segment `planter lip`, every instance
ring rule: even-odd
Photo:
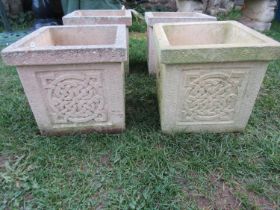
[[[131,26],[132,24],[132,17],[131,10],[124,9],[126,10],[76,10],[66,15],[62,18],[64,25],[74,25],[83,24],[83,23],[88,25],[101,24],[124,24],[127,26]],[[93,13],[91,14],[84,15],[80,14],[79,16],[79,13]],[[121,13],[122,12],[123,14],[114,15],[114,13],[119,13],[117,12]],[[101,13],[108,13],[108,15],[105,15]],[[97,14],[100,13],[102,14]]]
[[[280,43],[236,21],[222,21],[216,22],[211,21],[207,22],[200,22],[178,23],[159,23],[154,26],[154,34],[156,38],[156,41],[160,56],[161,63],[168,64],[193,63],[202,63],[240,61],[268,61],[280,58]],[[203,25],[215,25],[213,24],[219,25],[228,24],[239,29],[258,40],[260,42],[250,43],[238,43],[216,44],[202,44],[186,45],[172,45],[169,41],[165,32],[163,28],[166,26],[172,26]]]
[[[203,13],[197,12],[145,12],[145,20],[148,26],[152,26],[158,23],[170,23],[174,22],[178,23],[180,22],[184,22],[205,21],[216,21],[217,19],[216,17],[208,15]]]
[[[16,42],[12,44],[6,48],[2,50],[1,55],[4,61],[9,65],[21,66],[28,65],[37,65],[60,64],[89,63],[112,62],[122,62],[127,60],[126,26],[122,25],[84,25],[82,26],[51,26],[43,27],[35,31]],[[103,29],[116,28],[116,32],[115,39],[112,43],[107,44],[85,45],[61,45],[37,46],[32,46],[32,39],[34,39],[52,30],[77,29],[77,28],[84,29]],[[31,46],[23,46],[29,43]]]

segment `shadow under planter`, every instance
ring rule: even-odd
[[[25,37],[2,51],[2,58],[7,64],[17,66],[18,73],[37,123],[42,134],[51,135],[55,135],[67,133],[92,131],[116,133],[125,130],[124,80],[124,63],[127,59],[126,27],[121,25],[110,26],[101,25],[99,26],[81,26],[45,27],[38,30]]]
[[[153,35],[153,26],[158,23],[169,23],[190,22],[194,22],[211,21],[215,21],[217,17],[214,17],[200,13],[192,12],[146,12],[145,15],[145,19],[148,26],[147,28],[148,50],[148,64],[149,74],[154,75],[157,73],[156,70],[156,62],[157,64],[156,58],[157,60],[155,49]]]
[[[95,25],[106,24],[115,25],[113,24],[125,25],[127,28],[126,32],[127,34],[127,50],[129,50],[129,31],[128,27],[132,25],[132,18],[131,11],[129,10],[77,10],[63,17],[63,24],[66,25]],[[125,67],[125,72],[129,74],[129,60],[128,60],[124,63]]]
[[[169,133],[174,132],[229,132],[242,131],[245,129],[251,113],[263,79],[265,75],[269,61],[280,58],[280,43],[273,40],[235,21],[226,21],[224,22],[209,22],[174,24],[159,24],[154,27],[154,35],[156,42],[157,50],[159,74],[157,79],[161,124],[162,131]]]

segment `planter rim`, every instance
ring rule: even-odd
[[[205,13],[195,12],[145,12],[145,20],[148,26],[152,26],[158,23],[169,23],[176,22],[176,23],[181,22],[185,22],[192,21],[190,22],[199,21],[203,21],[201,20],[208,21],[216,21],[217,19],[216,17],[204,14]]]
[[[62,18],[64,24],[67,25],[71,25],[71,22],[77,20],[87,20],[91,22],[91,24],[99,24],[101,19],[103,20],[101,24],[107,24],[104,22],[108,22],[108,24],[124,24],[127,26],[131,26],[132,24],[132,17],[131,10],[124,10],[76,10],[66,15]],[[107,15],[94,15],[94,13],[106,13],[104,12],[114,13],[118,12],[122,12],[125,14],[121,15],[115,15],[111,14]],[[90,15],[78,15],[78,13],[93,13]]]
[[[223,21],[215,22],[209,21],[211,22],[200,22],[178,23],[159,23],[154,26],[154,35],[156,39],[156,43],[160,56],[161,63],[167,64],[198,63],[224,62],[245,61],[268,61],[280,58],[280,43],[236,21]],[[251,36],[259,40],[259,42],[253,43],[249,43],[219,44],[215,44],[173,45],[170,43],[164,30],[164,27],[168,26],[201,25],[224,25],[227,24],[234,28],[235,27],[241,30]]]
[[[83,25],[81,26],[51,26],[43,27],[28,35],[4,49],[2,50],[1,55],[3,59],[7,64],[16,66],[31,65],[65,64],[82,63],[89,63],[112,62],[122,62],[127,60],[126,26],[122,25]],[[57,30],[66,29],[64,28],[75,29],[79,28],[82,29],[95,29],[100,28],[102,31],[102,28],[116,28],[116,33],[114,43],[107,44],[85,45],[65,45],[35,46],[37,47],[29,46],[23,46],[31,41],[35,38],[49,31],[57,29]]]

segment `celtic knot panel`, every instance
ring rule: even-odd
[[[78,73],[64,73],[60,74],[56,73],[41,73],[40,77],[42,82],[43,87],[46,91],[46,99],[49,105],[52,119],[54,123],[62,124],[65,123],[79,123],[98,122],[102,122],[106,121],[107,115],[105,109],[105,99],[104,101],[101,73],[82,73],[76,74]]]
[[[238,108],[238,99],[240,96],[240,88],[242,84],[244,77],[244,73],[240,72],[228,72],[230,73],[222,72],[218,72],[212,73],[203,72],[199,73],[186,73],[184,86],[183,91],[183,102],[181,110],[179,114],[182,121],[187,122],[217,121],[230,121],[234,119],[234,115]]]

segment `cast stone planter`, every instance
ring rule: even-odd
[[[132,25],[132,18],[131,11],[129,10],[77,10],[73,12],[66,15],[62,18],[63,20],[63,24],[66,25],[91,25],[108,24],[113,25],[118,24],[116,25],[121,25],[123,24],[127,26],[127,50],[129,50],[129,31],[128,27]],[[129,74],[129,58],[125,63],[125,72]]]
[[[268,65],[269,60],[280,59],[280,43],[273,40],[235,21],[227,21],[223,22],[209,22],[174,24],[157,24],[154,28],[154,33],[157,49],[159,74],[157,78],[160,115],[161,119],[161,127],[163,131],[168,133],[175,132],[228,132],[243,131],[247,124]]]
[[[215,21],[216,17],[211,16],[196,12],[146,12],[145,14],[145,18],[147,25],[148,50],[148,66],[149,72],[152,76],[156,74],[156,62],[157,57],[154,55],[156,54],[155,49],[153,35],[153,28],[155,24],[160,23],[169,23],[190,22],[194,22],[211,21]]]
[[[42,134],[47,135],[89,131],[108,132],[113,133],[122,132],[125,128],[124,82],[124,75],[123,62],[127,60],[126,27],[119,25],[112,26],[104,25],[97,26],[62,26],[44,27],[34,32],[8,47],[2,51],[2,58],[7,64],[16,66],[20,79],[39,128]]]

